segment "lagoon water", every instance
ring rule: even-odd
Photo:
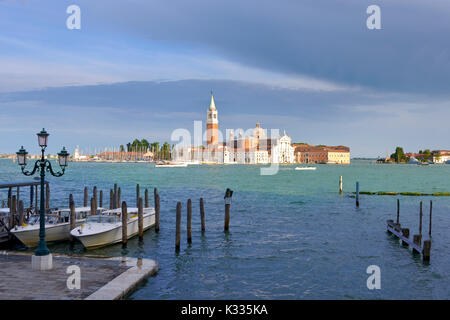
[[[150,278],[131,295],[130,299],[450,299],[450,197],[360,196],[360,208],[355,208],[355,199],[350,197],[355,188],[355,182],[360,181],[360,191],[450,192],[450,165],[433,165],[429,166],[376,164],[371,161],[354,161],[348,166],[317,165],[317,171],[294,171],[295,166],[281,166],[278,174],[271,176],[260,176],[260,166],[231,165],[227,166],[190,166],[186,168],[155,168],[153,164],[87,163],[71,163],[62,178],[51,178],[51,206],[67,206],[69,193],[73,193],[77,205],[82,203],[84,186],[96,186],[104,191],[104,203],[109,204],[109,190],[116,182],[122,189],[122,198],[131,206],[135,206],[135,184],[140,183],[142,197],[145,186],[149,188],[153,204],[153,188],[158,187],[161,200],[160,233],[151,229],[146,232],[142,244],[135,238],[130,241],[126,250],[120,244],[86,252],[79,243],[72,251],[66,243],[48,245],[53,253],[97,254],[102,255],[143,257],[158,260],[160,272],[154,277]],[[401,198],[400,222],[413,234],[418,233],[419,217],[419,201],[424,200],[424,239],[428,239],[429,200],[433,200],[433,238],[430,263],[425,263],[386,232],[386,219],[396,219],[396,198]],[[18,166],[10,160],[0,160],[0,182],[25,180]],[[182,201],[183,207],[181,251],[175,254],[175,210],[177,201]],[[369,275],[365,271],[372,264],[381,268],[381,290],[369,290],[365,284]],[[227,187],[234,191],[231,209],[230,233],[223,233],[224,213],[224,194]],[[186,202],[189,197],[193,200],[192,245],[186,243]],[[200,229],[199,197],[205,199],[206,231],[203,236]],[[344,195],[338,194],[338,179],[342,174],[344,181]],[[21,198],[28,199],[28,190],[24,190]],[[0,199],[6,199],[6,192],[1,191]]]

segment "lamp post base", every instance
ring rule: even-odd
[[[33,255],[32,258],[32,269],[35,270],[44,271],[53,269],[53,263],[52,254],[47,254],[49,255],[39,256]]]

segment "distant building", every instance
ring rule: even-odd
[[[448,150],[438,150],[433,152],[433,162],[436,163],[445,163],[449,161],[450,161],[450,151]]]
[[[308,164],[306,163],[343,164],[350,164],[350,148],[345,146],[313,146],[303,144],[295,146],[295,156],[296,162]]]

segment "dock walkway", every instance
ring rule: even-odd
[[[102,259],[96,258],[53,256],[53,271],[37,271],[31,269],[31,256],[4,252],[0,252],[0,300],[14,299],[37,300],[54,300],[91,299],[110,300],[124,298],[142,281],[149,276],[155,274],[159,268],[154,260],[129,258],[123,257]],[[68,267],[76,264],[80,269],[80,289],[69,289],[67,285],[68,278],[74,273],[66,273]]]

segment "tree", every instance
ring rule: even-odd
[[[406,157],[405,155],[402,147],[397,147],[395,153],[391,155],[392,160],[393,159],[398,163],[406,161]]]
[[[127,152],[131,152],[131,143],[127,143]]]
[[[149,149],[150,145],[150,144],[146,139],[142,139],[140,142],[142,150],[143,151],[147,151]]]
[[[124,152],[124,146],[122,145],[120,145],[120,152]]]
[[[424,161],[428,161],[430,159],[431,155],[431,151],[428,149],[427,149],[423,151],[423,159]]]

